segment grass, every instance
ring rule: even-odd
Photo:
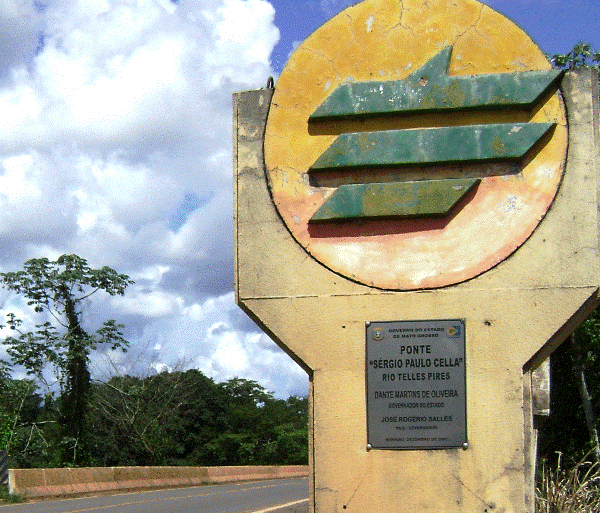
[[[541,466],[536,493],[536,513],[600,513],[600,465],[596,462],[592,462],[585,458],[572,466],[566,467],[563,463],[562,455],[560,454],[555,468],[550,468],[546,463]]]
[[[20,503],[25,501],[25,497],[17,494],[13,494],[9,493],[8,488],[0,485],[0,503]]]

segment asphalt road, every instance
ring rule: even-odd
[[[114,495],[107,495],[73,499],[44,501],[9,505],[0,505],[0,513],[91,513],[95,512],[108,513],[260,513],[302,513],[307,511],[308,497],[308,478],[303,478],[216,485]]]

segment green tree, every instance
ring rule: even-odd
[[[541,433],[540,442],[540,452],[547,458],[552,458],[552,453],[559,452],[569,455],[576,460],[589,453],[598,461],[600,456],[598,442],[598,413],[600,409],[600,309],[596,309],[560,347],[551,355],[551,414]]]
[[[0,449],[7,451],[10,457],[10,464],[12,468],[27,468],[47,466],[51,463],[49,450],[50,446],[47,440],[48,432],[55,431],[56,423],[54,419],[47,416],[47,412],[41,396],[37,392],[37,386],[33,380],[15,379],[5,376],[0,379]]]
[[[94,384],[91,405],[91,424],[93,428],[93,462],[103,465],[237,465],[262,464],[306,464],[308,459],[307,414],[307,398],[291,397],[286,400],[276,399],[254,381],[236,378],[218,384],[195,369],[184,371],[164,372],[143,378],[130,376],[116,376],[104,383]]]
[[[600,62],[600,52],[593,50],[590,44],[578,42],[568,54],[553,54],[549,59],[554,68],[571,70],[587,68],[593,68],[598,69]]]
[[[15,365],[23,365],[29,374],[43,380],[43,371],[47,364],[52,365],[59,380],[61,391],[59,422],[61,429],[61,463],[80,464],[84,458],[84,435],[90,385],[89,360],[90,352],[102,346],[125,349],[127,344],[122,335],[123,326],[109,319],[94,333],[89,332],[81,325],[84,302],[95,293],[102,291],[110,295],[122,295],[128,285],[132,283],[129,277],[108,267],[93,269],[88,266],[86,260],[76,255],[62,255],[54,262],[46,258],[34,259],[25,262],[23,270],[0,274],[0,280],[4,287],[24,297],[35,312],[46,319],[31,330],[25,329],[24,323],[12,313],[7,314],[7,326],[16,333],[3,341],[8,347],[7,352]]]
[[[192,396],[194,391],[184,373],[178,372],[165,372],[143,378],[125,375],[113,377],[106,382],[94,386],[91,405],[95,431],[94,457],[105,465],[162,465],[169,464],[183,453],[179,430],[182,409],[196,398]],[[107,447],[114,449],[108,453]]]
[[[39,395],[35,394],[36,386],[32,380],[14,380],[9,377],[0,377],[0,449],[9,452],[15,444],[18,430],[25,424],[35,420],[41,399]]]
[[[206,445],[206,457],[211,464],[221,465],[266,464],[306,464],[308,460],[307,414],[308,410],[306,398],[291,397],[286,400],[276,399],[255,381],[234,378],[220,385],[225,393],[227,406],[225,428],[218,436]]]

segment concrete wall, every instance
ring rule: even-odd
[[[217,467],[129,467],[83,468],[21,469],[10,469],[9,474],[9,488],[11,493],[24,495],[30,498],[35,498],[93,493],[111,491],[129,491],[146,489],[191,486],[214,483],[266,479],[301,477],[308,476],[308,466],[239,466]]]

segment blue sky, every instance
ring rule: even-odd
[[[600,52],[600,1],[596,0],[488,0],[483,2],[511,19],[527,32],[543,51],[551,54],[568,52],[579,40],[590,44]],[[311,33],[331,17],[357,2],[352,0],[270,0],[275,8],[275,25],[280,29],[281,37],[272,54],[272,65],[279,73],[293,48],[294,42],[302,41]]]
[[[148,374],[166,369],[196,368],[217,381],[238,377],[254,380],[280,397],[307,393],[307,375],[236,306],[233,285],[232,93],[266,86],[268,77],[280,73],[292,49],[320,25],[354,2],[347,0],[55,0],[0,0],[0,272],[15,271],[28,259],[74,253],[86,258],[92,267],[110,266],[136,280],[123,297],[92,297],[83,323],[92,329],[96,321],[111,317],[124,324],[131,349],[127,354],[99,351],[92,358],[92,375],[99,380],[116,373]],[[488,0],[490,5],[516,21],[548,52],[566,52],[580,39],[600,50],[600,2],[596,0]],[[0,288],[0,319],[8,312],[15,312],[28,327],[43,321],[18,297]],[[6,332],[0,329],[0,359],[7,357],[1,341]]]

